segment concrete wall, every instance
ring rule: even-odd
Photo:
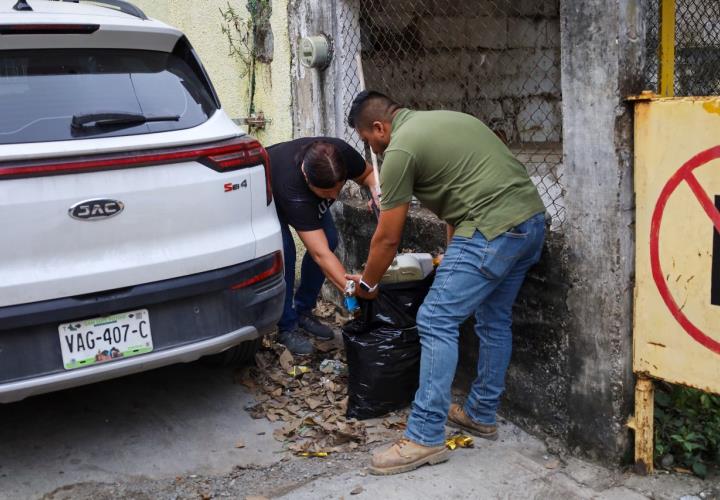
[[[227,10],[228,3],[246,19],[245,0],[134,0],[135,4],[142,8],[149,17],[158,19],[180,29],[186,34],[201,58],[219,95],[222,105],[231,118],[247,117],[249,113],[249,81],[247,76],[240,77],[245,72],[241,61],[229,56],[229,46],[226,36],[220,31],[223,20],[220,9]],[[273,0],[271,23],[273,39],[272,64],[259,64],[255,102],[255,111],[261,111],[273,122],[264,130],[251,131],[263,144],[268,145],[292,138],[291,92],[290,67],[291,60],[288,27],[288,0]]]
[[[624,426],[632,398],[633,379],[631,370],[634,225],[632,178],[633,156],[631,107],[623,99],[642,90],[642,70],[644,42],[643,4],[641,0],[613,1],[610,9],[607,0],[567,0],[561,3],[564,142],[567,193],[566,199],[569,224],[566,233],[568,249],[569,290],[567,302],[569,311],[568,327],[571,332],[568,345],[570,390],[568,402],[569,419],[568,442],[580,449],[606,458],[618,458],[627,447],[629,434]]]
[[[346,125],[346,113],[352,100],[359,89],[359,80],[355,57],[358,49],[359,31],[358,20],[359,0],[294,0],[289,7],[290,31],[290,43],[293,56],[292,68],[293,90],[293,133],[295,137],[326,135],[341,137],[359,147],[359,140]],[[300,38],[315,35],[326,35],[331,41],[333,56],[330,66],[322,70],[306,68],[299,63],[296,57]]]
[[[292,91],[294,105],[293,114],[293,137],[335,135],[335,108],[333,102],[336,81],[333,77],[332,68],[322,71],[307,68],[300,64],[297,57],[292,57],[291,76],[294,83]],[[293,55],[297,54],[299,39],[306,36],[325,35],[332,36],[334,31],[334,18],[332,6],[328,2],[304,1],[296,1],[289,6],[291,21],[289,28],[290,44]]]

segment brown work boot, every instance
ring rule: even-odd
[[[487,425],[474,422],[467,414],[461,406],[453,403],[450,408],[448,416],[448,425],[465,431],[475,436],[491,440],[497,440],[498,434],[496,425]]]
[[[425,464],[433,465],[447,461],[449,457],[449,450],[443,445],[435,447],[429,447],[417,444],[403,437],[397,441],[387,449],[380,451],[376,451],[373,455],[369,469],[370,473],[374,475],[391,475],[411,471]]]

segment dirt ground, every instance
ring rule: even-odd
[[[252,465],[235,467],[227,474],[212,476],[190,474],[174,478],[153,480],[143,478],[111,483],[88,482],[63,486],[41,497],[44,500],[112,500],[119,498],[141,500],[209,499],[218,498],[242,498],[257,496],[271,498],[284,495],[310,482],[331,477],[364,467],[365,455],[356,452],[338,455],[330,459],[289,459],[268,467]]]

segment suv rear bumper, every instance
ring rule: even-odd
[[[233,332],[206,340],[160,351],[154,351],[145,355],[93,366],[4,384],[0,386],[0,403],[7,403],[21,400],[30,396],[97,382],[182,362],[190,362],[196,360],[201,356],[218,353],[244,341],[256,339],[259,335],[255,327],[247,326]]]
[[[282,272],[277,272],[260,281],[238,289],[231,287],[267,273],[277,258],[272,254],[245,263],[207,272],[107,292],[0,308],[0,403],[16,401],[29,396],[85,384],[181,362],[189,362],[205,355],[217,353],[247,340],[252,340],[272,329],[282,313],[285,286]],[[58,328],[61,323],[106,315],[141,308],[148,309],[154,348],[152,353],[67,371],[63,366]]]

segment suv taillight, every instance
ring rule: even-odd
[[[268,153],[257,140],[252,139],[239,142],[233,146],[229,146],[218,152],[208,151],[207,157],[197,160],[216,171],[226,171],[262,163],[265,171],[266,191],[266,201],[268,206],[272,201],[271,176],[270,161]]]
[[[270,178],[270,163],[268,154],[258,141],[250,137],[245,136],[221,142],[162,150],[129,152],[113,155],[91,156],[69,159],[36,160],[0,163],[0,180],[14,178],[69,174],[177,163],[187,161],[196,161],[219,172],[226,172],[258,165],[262,163],[265,171],[267,206],[272,202],[272,194]]]
[[[270,267],[260,272],[254,276],[234,285],[230,287],[233,290],[237,290],[242,289],[267,279],[282,272],[283,270],[283,255],[281,251],[277,251],[272,254],[272,259],[269,263]]]

